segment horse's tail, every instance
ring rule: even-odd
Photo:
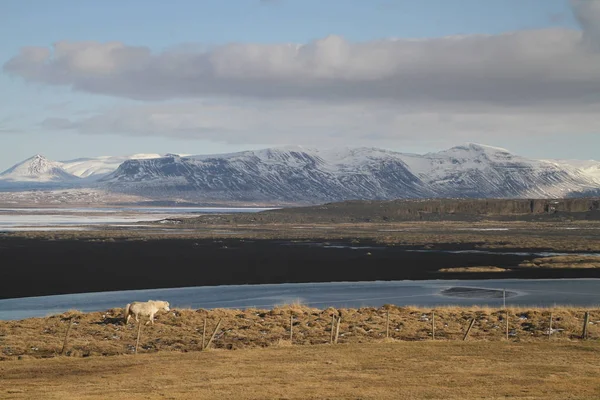
[[[127,323],[129,314],[130,314],[130,310],[131,304],[127,304],[125,308],[124,315],[125,323]]]

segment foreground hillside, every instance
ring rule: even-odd
[[[597,361],[600,350],[599,342],[565,343],[431,342],[406,342],[284,347],[253,350],[145,354],[136,356],[77,358],[57,358],[42,360],[25,360],[0,363],[0,397],[7,400],[28,399],[109,399],[120,400],[143,399],[303,399],[461,399],[596,399],[600,398],[600,367]]]

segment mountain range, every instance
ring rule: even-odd
[[[518,156],[504,149],[477,144],[466,144],[443,151],[421,155],[409,154],[374,148],[319,149],[289,146],[217,155],[137,154],[133,156],[85,158],[60,162],[49,160],[38,154],[0,173],[0,191],[43,189],[49,190],[70,188],[99,190],[138,196],[154,200],[169,200],[218,203],[246,202],[310,204],[355,199],[440,198],[541,198],[572,197],[600,193],[600,162],[572,160],[536,160]]]

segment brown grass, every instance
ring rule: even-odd
[[[282,347],[250,350],[183,353],[163,353],[113,357],[33,359],[0,363],[0,398],[8,400],[29,399],[124,399],[332,399],[556,399],[600,399],[600,342],[562,343],[556,342],[516,343],[481,342],[429,342],[406,342]]]
[[[390,337],[395,340],[410,341],[422,341],[431,339],[430,308],[386,306],[380,308],[340,309],[316,309],[295,304],[268,310],[249,309],[243,310],[220,309],[210,310],[177,309],[157,316],[155,325],[142,326],[139,353],[153,353],[161,351],[187,352],[201,350],[203,319],[207,319],[206,341],[221,318],[222,324],[213,343],[212,348],[233,350],[248,348],[283,347],[289,344],[290,313],[294,314],[293,345],[316,345],[329,343],[331,336],[331,321],[333,313],[342,315],[339,343],[357,343],[378,342],[385,338],[386,314],[390,312]],[[71,312],[45,318],[35,318],[19,321],[0,321],[0,360],[11,360],[24,357],[45,358],[57,356],[61,349],[70,318],[74,318],[65,355],[76,357],[133,354],[138,327],[134,324],[123,325],[122,309],[112,309],[104,312],[83,313]],[[509,315],[510,341],[526,341],[548,340],[549,316],[553,312],[553,329],[552,340],[560,341],[578,340],[582,331],[584,312],[590,311],[589,335],[591,339],[600,338],[600,311],[596,309],[557,307],[552,309],[536,308],[510,308]],[[505,311],[488,307],[440,307],[436,309],[436,339],[444,341],[460,341],[471,319],[477,320],[469,339],[477,341],[505,341]]]
[[[555,256],[553,257],[549,257],[537,258],[527,262],[522,263],[518,266],[526,268],[583,268],[600,268],[600,257],[596,256]]]

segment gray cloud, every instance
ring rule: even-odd
[[[77,119],[54,118],[45,120],[42,125],[46,128],[75,130],[84,134],[104,134],[108,133],[141,136],[164,136],[186,138],[195,138],[239,144],[290,144],[321,145],[348,144],[398,146],[415,140],[449,144],[468,141],[496,143],[500,140],[517,140],[522,137],[537,138],[542,142],[545,135],[571,135],[597,131],[600,105],[574,106],[551,105],[522,107],[475,105],[464,111],[461,106],[441,103],[405,106],[384,101],[342,102],[336,103],[310,100],[254,101],[250,104],[242,99],[229,99],[221,101],[198,101],[167,103],[151,103],[139,106],[121,107]]]
[[[581,32],[561,29],[516,32],[498,35],[474,35],[417,40],[393,39],[354,43],[333,35],[305,44],[233,44],[215,47],[205,51],[171,51],[152,53],[149,48],[128,46],[122,43],[58,42],[52,48],[32,47],[22,49],[20,53],[4,64],[3,71],[30,81],[53,85],[69,86],[76,90],[135,99],[159,100],[221,96],[240,96],[277,99],[372,100],[382,99],[399,102],[448,102],[510,104],[519,105],[532,103],[576,101],[586,102],[600,90],[600,53],[581,45]],[[598,18],[587,17],[582,20],[588,42],[593,40]],[[582,6],[575,4],[573,9],[578,10]]]
[[[28,47],[4,64],[4,71],[32,82],[69,87],[80,91],[155,102],[77,115],[57,116],[44,120],[40,125],[47,130],[72,130],[86,134],[109,133],[148,136],[192,137],[233,143],[372,144],[397,146],[415,139],[450,144],[462,141],[498,142],[494,138],[535,138],[544,135],[569,135],[598,132],[600,108],[599,0],[572,0],[572,7],[583,31],[556,29],[513,32],[499,35],[472,35],[418,40],[392,39],[355,43],[334,35],[305,44],[231,44],[210,48],[188,45],[155,54],[149,48],[128,46],[122,43],[58,42],[52,48]]]
[[[579,22],[584,32],[584,43],[595,50],[600,50],[600,1],[596,0],[571,0],[571,7],[575,16]]]

